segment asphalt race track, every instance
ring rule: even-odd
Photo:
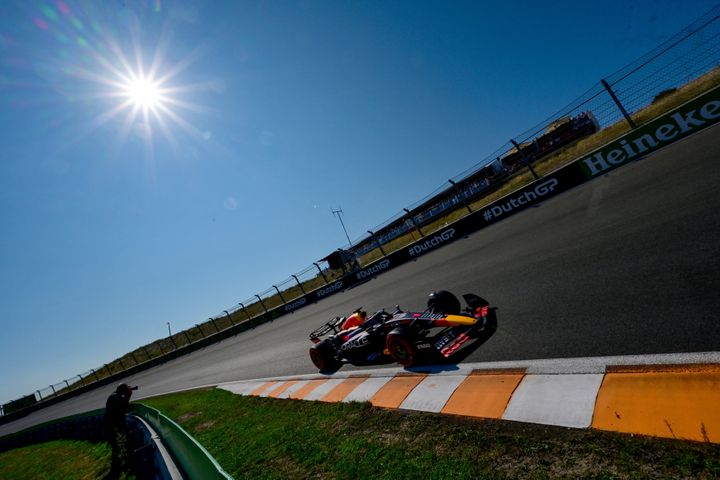
[[[716,351],[720,345],[720,140],[720,126],[715,126],[466,238],[387,273],[367,283],[215,345],[134,376],[126,381],[139,385],[138,398],[190,387],[236,380],[317,372],[308,357],[308,333],[326,320],[363,306],[369,311],[398,304],[404,308],[422,310],[428,291],[443,288],[459,294],[471,291],[487,298],[498,310],[498,331],[464,361],[490,361],[637,354]],[[34,413],[15,422],[0,426],[0,436],[47,420],[102,407],[112,387],[107,387]]]

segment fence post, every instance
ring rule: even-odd
[[[242,308],[246,315],[248,319],[249,322],[250,320],[251,322],[252,318],[246,308],[243,303],[239,303],[239,304]]]
[[[276,291],[280,297],[283,304],[284,305],[287,303],[281,293],[277,286],[273,285],[272,286]]]
[[[43,399],[42,395],[39,390],[36,390],[37,395],[38,393],[39,399],[41,402]]]
[[[189,346],[192,342],[189,336],[188,335],[186,330],[182,330],[182,332],[184,335],[188,343]]]
[[[255,294],[254,296],[258,299],[262,306],[266,314],[268,311],[262,299],[259,295]]]
[[[68,389],[68,391],[72,391],[72,387],[71,389],[70,385],[67,380],[64,380],[64,382],[66,385]]]
[[[54,385],[50,385],[51,390],[52,388],[53,396],[56,396],[57,395],[55,390],[53,386]]]
[[[203,331],[202,330],[201,326],[198,324],[194,325],[197,327],[200,332],[203,339],[207,338],[206,337]]]
[[[603,86],[609,94],[614,102],[625,118],[631,129],[637,128],[637,126],[623,106],[612,89],[611,87],[605,79],[600,79]]]
[[[458,184],[451,179],[448,179],[448,181],[454,188],[460,197],[464,205],[470,214],[471,212],[472,214],[472,210],[468,203],[464,192],[460,190],[460,188],[456,185]]]
[[[526,156],[526,155],[519,144],[514,140],[510,138],[510,141],[516,148],[526,163],[533,176],[536,180],[540,177],[538,175],[535,171],[532,166],[530,158]]]
[[[326,284],[328,284],[328,281],[326,277],[317,263],[313,262],[313,266],[314,264],[318,270],[320,274],[323,278]]]
[[[227,310],[222,311],[225,313],[231,323],[231,326],[233,326],[235,325],[233,321],[232,316]]]
[[[403,209],[407,214],[413,225],[421,237],[422,239],[424,236],[424,235],[415,221],[414,217],[410,214],[410,212],[407,208],[403,208]]]
[[[80,377],[81,386],[85,386],[85,383],[83,378],[82,375],[78,374],[79,379]]]
[[[303,294],[304,295],[306,295],[306,293],[302,285],[299,281],[296,275],[291,275],[291,277],[295,279],[297,283]]]
[[[215,328],[217,333],[221,332],[220,331],[218,327],[213,318],[210,317],[208,318]]]
[[[380,250],[384,258],[387,255],[378,239],[373,231],[367,230],[367,231],[371,236],[375,242],[375,243]]]

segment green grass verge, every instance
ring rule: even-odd
[[[238,396],[222,390],[212,389],[144,399],[144,403],[160,410],[182,426],[204,446],[230,475],[237,479],[276,479],[299,478],[340,479],[370,478],[375,479],[508,479],[581,478],[599,479],[634,478],[682,478],[705,479],[720,478],[720,449],[713,445],[517,423],[473,419],[416,412],[402,412],[377,409],[366,403],[337,404]]]
[[[110,470],[111,451],[109,445],[102,443],[93,443],[82,441],[59,440],[8,451],[0,454],[0,479],[27,480],[93,480],[103,478]]]

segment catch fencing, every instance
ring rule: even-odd
[[[402,210],[341,249],[351,254],[353,261],[332,265],[326,261],[319,261],[193,327],[139,348],[110,363],[37,391],[0,407],[0,414],[6,416],[39,408],[42,404],[110,382],[235,334],[324,298],[377,275],[412,257],[437,248],[474,229],[478,218],[484,218],[488,225],[496,220],[498,200],[511,193],[525,195],[521,200],[536,196],[543,184],[557,188],[553,181],[562,181],[566,165],[629,133],[640,131],[654,119],[720,84],[720,6],[716,6],[696,21],[639,59],[599,81],[579,97],[541,122],[511,139],[475,165],[440,185],[424,198]],[[581,177],[581,171],[572,170],[572,178]]]
[[[450,222],[473,212],[508,192],[504,189],[510,182],[515,190],[568,163],[720,83],[720,5],[716,7],[642,57],[603,79],[569,104],[533,127],[510,139],[480,162],[440,185],[426,197],[397,213],[341,249],[354,253],[362,267],[435,232]],[[265,291],[227,309],[224,314],[244,313],[249,309],[263,313],[265,309],[290,303],[315,287],[331,284],[333,279],[345,274],[347,270],[335,271],[315,264]]]

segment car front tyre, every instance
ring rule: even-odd
[[[412,366],[415,361],[417,356],[417,352],[413,344],[400,334],[389,334],[386,340],[386,346],[393,360],[406,367]]]

